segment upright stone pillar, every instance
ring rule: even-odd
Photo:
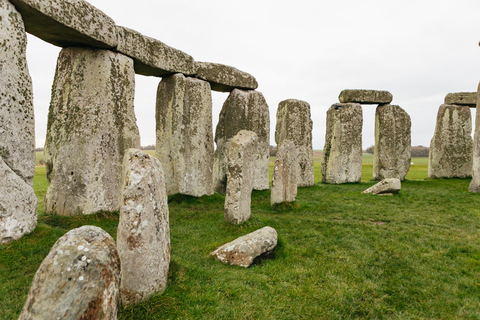
[[[82,48],[66,48],[61,51],[58,59],[49,113],[45,149],[45,161],[47,169],[47,178],[50,184],[45,199],[45,208],[46,212],[65,216],[94,213],[98,211],[118,211],[120,207],[122,161],[125,150],[132,147],[140,148],[140,140],[134,112],[134,72],[132,59],[120,54],[105,50]]]
[[[469,187],[469,191],[477,193],[480,192],[480,114],[479,110],[480,100],[480,83],[477,92],[477,109],[475,123],[475,129],[473,145],[473,150],[472,173],[472,180]]]
[[[428,171],[429,178],[453,178],[451,177],[466,178],[472,176],[472,165],[473,143],[471,135],[472,127],[471,112],[469,106],[461,106],[444,104],[439,107],[436,123],[435,132],[430,144]]]
[[[247,91],[238,89],[234,89],[225,102],[220,113],[219,121],[216,128],[215,137],[216,146],[214,164],[214,180],[215,190],[224,193],[226,188],[227,160],[228,152],[231,139],[241,130],[247,130],[255,132],[258,137],[258,149],[254,159],[255,165],[255,178],[253,188],[257,190],[264,190],[269,188],[269,139],[270,131],[269,108],[261,92],[253,91]]]
[[[373,179],[378,181],[389,178],[395,178],[404,180],[407,173],[408,173],[411,161],[411,122],[410,117],[403,109],[396,105],[384,104],[378,106],[376,110],[375,121],[375,141],[373,171]]]
[[[297,194],[297,182],[298,176],[297,169],[298,169],[296,145],[290,140],[284,140],[278,147],[273,170],[271,194],[271,205],[284,202],[294,202]]]
[[[362,134],[363,118],[361,104],[353,103],[339,103],[331,106],[327,112],[325,144],[321,168],[322,172],[322,182],[339,184],[346,183],[360,182],[362,173]]]
[[[277,111],[277,118],[275,136],[276,145],[280,145],[286,139],[293,141],[297,151],[297,161],[298,165],[297,172],[298,175],[297,182],[298,187],[312,186],[315,184],[314,177],[314,166],[312,142],[312,133],[313,121],[311,120],[310,105],[306,102],[294,99],[291,99],[280,102]]]
[[[212,102],[210,84],[204,80],[186,77],[180,73],[162,79],[158,87],[156,109],[156,156],[160,161],[165,173],[167,195],[179,193],[195,196],[210,195],[214,193],[213,182],[213,168],[214,148],[212,124]]]

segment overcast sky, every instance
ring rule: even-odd
[[[117,24],[131,28],[190,54],[195,60],[227,64],[252,74],[257,80],[270,108],[271,126],[271,144],[275,145],[274,136],[276,113],[279,101],[292,98],[307,101],[311,107],[313,123],[313,149],[324,149],[326,111],[334,103],[338,102],[338,94],[344,89],[373,89],[390,91],[394,98],[392,103],[401,106],[412,117],[412,144],[429,146],[434,130],[437,111],[447,93],[476,91],[480,78],[480,0],[444,0],[354,0],[318,1],[248,0],[239,1],[211,0],[198,1],[190,0],[161,1],[141,0],[90,0],[92,4],[114,19]],[[30,72],[33,78],[37,146],[43,146],[45,140],[47,116],[51,88],[59,49],[34,37],[29,35],[27,53]],[[152,77],[136,76],[135,111],[143,145],[155,144],[155,101],[156,89],[160,79]],[[375,106],[363,106],[364,125],[363,132],[363,148],[374,144],[374,120]],[[213,127],[215,131],[219,111],[228,94],[213,92]]]

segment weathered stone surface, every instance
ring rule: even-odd
[[[399,106],[386,104],[378,106],[376,110],[375,121],[375,141],[373,171],[373,179],[378,181],[387,178],[397,178],[403,181],[409,170],[411,162],[411,123],[410,116]]]
[[[277,111],[276,122],[275,140],[278,146],[286,139],[293,141],[296,147],[298,167],[297,170],[298,177],[297,179],[298,187],[313,186],[315,183],[314,178],[312,138],[312,133],[313,121],[311,120],[310,105],[306,102],[299,100],[289,99],[279,103]]]
[[[284,139],[278,147],[273,171],[271,194],[271,205],[284,202],[294,202],[297,194],[297,183],[298,175],[297,171],[298,167],[297,154],[297,150],[293,141]]]
[[[258,149],[255,158],[255,174],[254,189],[261,190],[269,189],[269,149],[270,129],[269,108],[261,92],[253,91],[246,91],[234,89],[225,102],[220,113],[219,120],[216,128],[215,137],[216,146],[214,162],[214,182],[215,190],[222,193],[225,192],[227,169],[227,159],[230,141],[240,130],[247,130],[255,132],[258,137]]]
[[[26,58],[26,45],[27,41],[22,18],[11,3],[5,0],[0,0],[0,7],[0,55],[0,155],[8,166],[26,182],[31,186],[35,168],[35,150],[34,113],[33,105],[32,82],[28,70]]]
[[[16,174],[10,168],[0,157],[0,245],[21,238],[24,234],[29,233],[34,230],[37,224],[37,198],[32,187],[29,185]]]
[[[80,46],[88,46],[111,49],[115,48],[117,44],[116,24],[113,20],[101,11],[87,2],[82,0],[11,0],[23,17],[25,22],[25,27],[28,32],[54,45],[63,47]]]
[[[463,105],[474,108],[476,107],[477,99],[477,92],[461,92],[457,93],[448,93],[444,99],[444,103],[447,105]]]
[[[387,91],[368,90],[360,89],[346,89],[341,92],[339,96],[339,101],[342,103],[349,103],[372,104],[388,104],[394,99],[391,93]]]
[[[47,169],[47,177],[50,183],[45,199],[45,209],[47,213],[63,215],[90,214],[101,210],[108,211],[118,211],[121,188],[122,159],[126,149],[141,146],[133,107],[134,91],[134,73],[132,60],[124,55],[105,50],[81,48],[68,48],[61,51],[58,59],[48,120],[47,135],[45,146],[45,161]]]
[[[118,44],[117,51],[126,55],[133,59],[136,73],[148,76],[161,76],[170,75],[174,73],[182,73],[186,75],[194,75],[196,72],[196,67],[193,58],[189,55],[179,50],[169,46],[158,40],[145,36],[138,32],[128,28],[117,26],[118,38]]]
[[[158,87],[156,109],[156,155],[162,164],[165,173],[167,193],[169,195],[179,193],[195,196],[210,195],[214,193],[213,182],[213,171],[214,148],[212,122],[212,100],[210,86],[207,81],[186,77],[181,74],[176,74],[169,77],[163,78]]]
[[[244,267],[248,267],[253,263],[255,258],[269,254],[274,250],[277,244],[278,238],[276,230],[268,226],[238,238],[231,242],[225,244],[218,248],[210,254],[214,256],[219,260],[226,264]]]
[[[325,144],[321,168],[322,174],[322,182],[339,184],[343,183],[360,182],[362,171],[362,132],[363,120],[362,109],[360,105],[355,103],[347,103],[345,104],[335,104],[331,106],[327,112]]]
[[[473,146],[472,174],[472,178],[471,182],[469,186],[469,192],[480,193],[480,112],[476,112],[475,127]],[[479,84],[477,94],[477,106],[479,106],[480,96],[480,82]],[[480,106],[479,109],[480,111]]]
[[[114,240],[110,235],[100,228],[93,226],[85,226],[72,230],[57,240],[48,255],[43,261],[34,277],[28,296],[18,320],[37,319],[117,319],[117,314],[119,298],[120,270],[120,261]]]
[[[121,206],[117,237],[117,244],[121,262],[122,276],[120,287],[120,293],[123,305],[135,304],[148,299],[154,292],[162,292],[166,289],[170,258],[170,246],[169,215],[163,170],[159,160],[137,149],[128,149],[125,155],[123,164]]]
[[[397,193],[400,191],[401,187],[401,183],[400,179],[396,178],[387,178],[382,180],[373,186],[363,191],[362,193],[367,194],[367,193],[374,194],[386,194],[391,193],[389,194]]]
[[[235,89],[255,90],[258,86],[256,79],[251,75],[243,71],[237,69],[233,67],[221,64],[205,62],[196,62],[196,76],[211,83],[212,90],[223,92],[230,92]]]
[[[472,171],[473,141],[471,135],[472,127],[471,112],[469,106],[445,105],[440,106],[437,116],[437,120],[434,135],[431,141],[430,146],[428,170],[428,174],[430,178],[450,178],[454,177],[463,178],[471,177]]]
[[[249,219],[251,212],[251,194],[253,189],[255,174],[255,160],[257,149],[258,137],[254,131],[242,130],[232,138],[229,146],[227,179],[225,203],[225,213],[224,217],[226,221],[235,224],[239,224]]]

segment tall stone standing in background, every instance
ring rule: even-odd
[[[110,211],[118,211],[120,207],[119,197],[121,190],[122,159],[126,149],[133,147],[140,148],[140,140],[134,112],[134,72],[132,59],[120,54],[105,50],[82,48],[66,48],[61,51],[58,59],[49,112],[45,148],[45,160],[47,171],[47,178],[50,184],[45,199],[45,209],[47,213],[63,215],[91,214],[101,210]]]
[[[219,192],[225,192],[226,186],[227,164],[227,158],[231,139],[241,130],[247,130],[255,132],[258,137],[258,149],[254,159],[255,180],[253,188],[259,190],[264,190],[269,188],[269,142],[270,128],[269,109],[262,93],[255,91],[249,91],[234,89],[225,102],[221,110],[215,134],[215,140],[217,147],[215,151],[214,168],[214,180],[215,190]]]
[[[375,121],[375,141],[373,171],[373,179],[378,181],[388,178],[397,178],[403,181],[408,173],[411,161],[411,122],[410,117],[403,109],[396,105],[384,104],[378,106],[376,110]]]
[[[167,194],[181,193],[198,197],[204,195],[210,195],[214,193],[213,182],[213,168],[214,148],[212,124],[212,102],[210,84],[203,80],[186,77],[181,74],[176,74],[169,77],[163,78],[158,87],[156,109],[156,155],[162,164],[165,173]]]
[[[469,191],[477,193],[480,192],[480,112],[478,112],[480,109],[479,107],[480,103],[480,83],[477,92],[477,109],[475,123],[475,129],[473,145],[473,151],[472,174],[472,180],[469,187]]]
[[[298,187],[313,186],[315,183],[314,178],[312,138],[312,132],[313,122],[311,119],[310,105],[306,102],[294,99],[291,99],[280,102],[277,111],[277,118],[275,135],[275,139],[277,146],[287,139],[294,142],[296,149],[298,166],[297,171],[298,176],[297,181]]]

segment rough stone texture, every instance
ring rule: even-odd
[[[159,160],[137,149],[128,149],[125,155],[123,164],[121,206],[117,237],[117,244],[121,262],[122,274],[120,289],[121,300],[124,305],[138,303],[147,299],[155,292],[162,292],[166,289],[170,258],[170,246],[169,215],[163,170]]]
[[[258,86],[256,79],[251,75],[233,67],[221,64],[204,62],[196,62],[196,76],[199,78],[210,82],[212,90],[223,92],[230,92],[236,88],[238,89],[255,90]]]
[[[373,171],[373,179],[378,181],[387,178],[397,178],[403,181],[409,170],[411,162],[411,122],[410,117],[401,107],[394,105],[381,105],[376,108],[375,123],[375,141]]]
[[[125,56],[105,50],[81,48],[68,48],[62,50],[59,55],[54,83],[52,89],[52,98],[49,112],[45,150],[45,162],[47,169],[47,178],[50,183],[45,199],[45,209],[47,213],[63,215],[90,214],[101,210],[108,211],[118,211],[121,185],[122,160],[126,149],[141,146],[133,107],[134,91],[134,73],[132,60]]]
[[[165,173],[167,194],[169,195],[179,193],[195,196],[210,195],[214,193],[213,182],[213,171],[214,148],[212,122],[212,100],[210,86],[207,81],[186,77],[180,73],[163,79],[158,86],[156,109],[156,155],[162,164]]]
[[[270,129],[269,108],[261,92],[254,91],[246,91],[234,89],[225,102],[220,113],[215,135],[216,148],[214,162],[214,182],[215,190],[222,193],[225,192],[227,169],[227,159],[230,141],[240,130],[247,130],[255,132],[258,137],[258,149],[255,158],[255,174],[254,189],[261,190],[269,189],[269,147]]]
[[[169,46],[158,40],[145,36],[138,32],[128,28],[117,26],[118,38],[118,44],[117,51],[126,55],[133,59],[136,73],[148,76],[161,76],[170,75],[174,73],[182,73],[188,75],[192,75],[196,73],[196,67],[193,58],[189,55],[181,51]]]
[[[346,89],[341,92],[339,96],[339,101],[342,103],[349,103],[372,104],[388,104],[394,99],[391,93],[387,91],[368,90],[358,89]]]
[[[480,112],[476,112],[475,127],[473,146],[472,174],[472,178],[471,182],[469,186],[469,192],[480,193]],[[479,84],[477,94],[477,108],[480,104],[480,82]],[[480,110],[480,107],[477,109]]]
[[[11,1],[24,18],[26,31],[54,45],[63,47],[80,46],[88,46],[111,49],[115,48],[117,44],[116,24],[113,20],[101,11],[87,2],[82,0],[11,0]]]
[[[219,260],[226,264],[244,267],[246,268],[250,266],[257,257],[267,255],[273,251],[277,245],[278,237],[276,230],[268,226],[238,238],[231,242],[225,244],[218,248],[210,254],[214,256]]]
[[[226,221],[235,224],[239,224],[249,219],[251,212],[251,194],[253,189],[255,173],[254,162],[257,150],[258,137],[254,131],[241,130],[238,134],[231,139],[228,156],[228,166],[225,205],[225,213],[224,217]]]
[[[445,98],[443,102],[447,105],[463,105],[474,108],[476,107],[477,99],[477,93],[475,92],[460,92],[458,93],[448,93]]]
[[[28,70],[26,58],[26,46],[27,40],[21,15],[17,12],[12,4],[5,0],[0,0],[0,48],[0,155],[8,166],[26,182],[31,186],[35,168],[35,150],[34,113],[33,105],[32,82]]]
[[[379,182],[373,186],[367,189],[362,192],[364,194],[370,193],[371,194],[390,194],[397,193],[400,191],[401,187],[401,183],[400,179],[396,178],[386,178]]]
[[[117,319],[117,314],[119,298],[120,270],[120,261],[114,240],[110,235],[100,228],[93,226],[85,226],[72,230],[57,240],[48,255],[43,261],[34,277],[28,296],[18,320],[37,319]]]
[[[297,172],[298,176],[297,182],[299,187],[312,186],[315,184],[314,177],[314,166],[312,140],[312,133],[313,121],[311,120],[310,105],[306,102],[300,100],[290,99],[279,103],[276,118],[277,118],[275,136],[275,140],[278,146],[286,139],[293,141],[296,147],[298,164]]]
[[[471,177],[472,171],[473,141],[471,135],[472,127],[471,112],[469,106],[445,105],[440,106],[437,116],[437,120],[434,135],[431,141],[430,146],[428,170],[428,174],[430,178],[450,178],[454,177],[463,178]]]
[[[24,234],[29,233],[34,230],[37,224],[37,198],[32,187],[29,185],[16,174],[10,168],[0,157],[0,245],[21,238]]]
[[[360,105],[355,103],[348,103],[344,104],[335,104],[331,106],[327,112],[325,144],[321,168],[323,182],[339,184],[343,183],[360,182],[362,171],[362,132],[363,120],[362,109]]]
[[[283,140],[281,144],[278,146],[273,172],[271,194],[271,205],[278,203],[295,201],[295,199],[297,192],[297,181],[298,177],[297,168],[298,170],[297,152],[295,144],[290,140]]]

